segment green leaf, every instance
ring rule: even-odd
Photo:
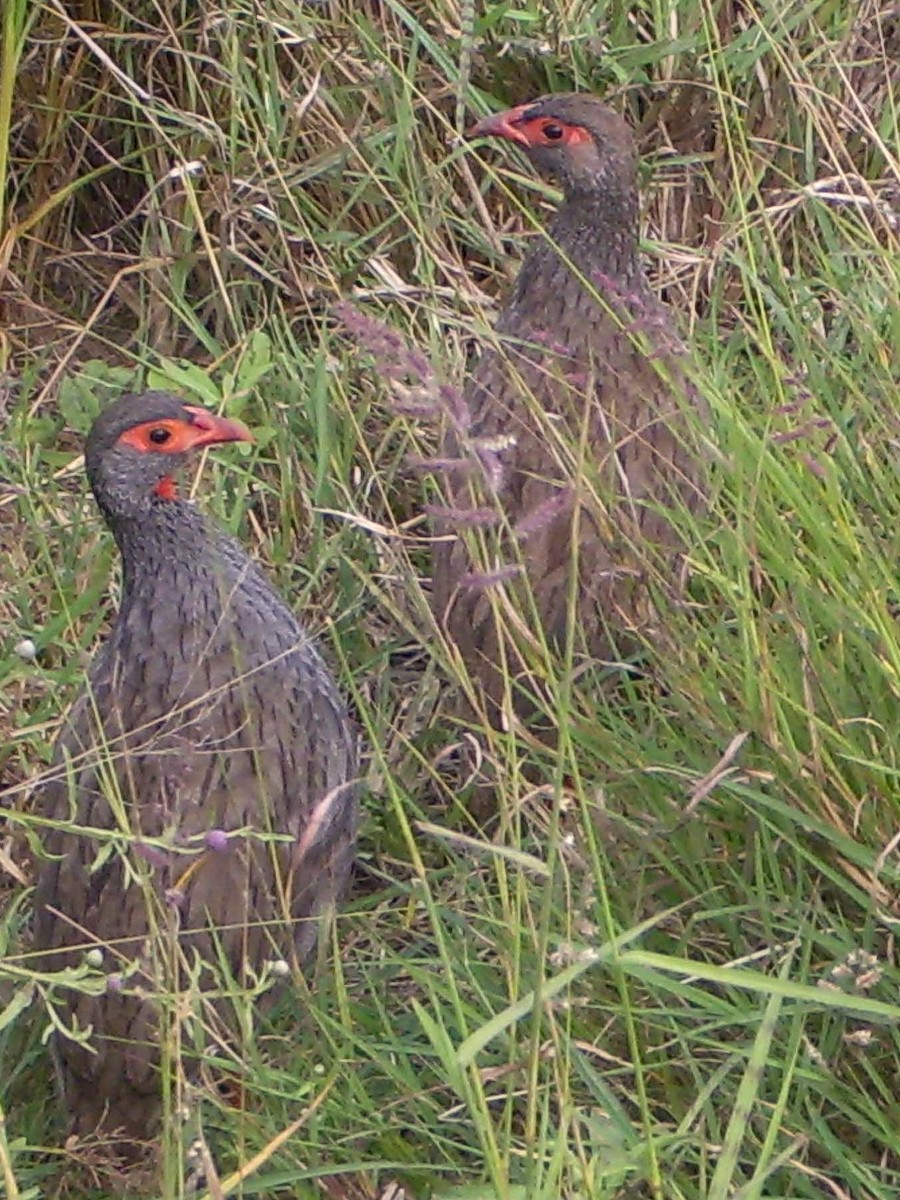
[[[209,407],[216,407],[221,401],[221,392],[202,368],[184,360],[163,359],[157,368],[150,369],[147,379],[149,389],[154,390],[192,394]]]
[[[129,368],[114,366],[98,360],[87,361],[78,373],[63,379],[59,388],[58,407],[67,427],[83,435],[87,433],[102,408],[134,385],[134,372]]]
[[[0,1013],[0,1031],[11,1025],[22,1012],[30,1006],[34,997],[34,985],[29,982],[16,990],[12,997]]]

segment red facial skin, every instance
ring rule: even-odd
[[[141,423],[124,432],[118,440],[120,444],[144,453],[179,455],[201,448],[233,441],[253,442],[253,437],[241,422],[218,416],[202,408],[185,405],[183,410],[190,415],[190,419],[163,419]],[[177,482],[169,475],[161,478],[153,490],[164,500],[173,500],[178,498]]]
[[[253,442],[252,436],[241,422],[221,417],[200,408],[185,406],[184,411],[191,414],[192,420],[170,419],[144,422],[131,428],[121,435],[118,442],[137,451],[170,454],[182,454],[195,449],[217,444],[236,441]],[[165,441],[160,435],[163,431],[169,435]]]
[[[544,116],[527,118],[526,114],[532,109],[533,105],[523,105],[503,112],[491,115],[474,125],[468,132],[468,136],[498,137],[507,139],[526,148],[541,146],[553,147],[576,146],[591,141],[591,134],[586,128]]]

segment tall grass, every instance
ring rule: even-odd
[[[0,91],[0,219],[4,436],[0,453],[0,774],[9,816],[3,868],[0,1169],[8,1196],[89,1193],[103,1147],[61,1144],[28,952],[30,793],[115,599],[109,542],[84,494],[79,441],[100,401],[125,386],[166,386],[243,416],[260,435],[252,457],[206,464],[202,501],[243,538],[323,639],[368,732],[372,789],[357,888],[337,926],[334,961],[310,994],[243,1038],[243,1107],[224,1108],[211,1086],[192,1095],[192,1134],[202,1128],[218,1170],[207,1175],[207,1195],[382,1195],[394,1181],[412,1195],[450,1197],[895,1197],[900,1191],[897,1002],[900,654],[895,615],[900,493],[896,480],[900,142],[896,117],[900,24],[876,3],[490,6],[245,2],[226,7],[14,0],[4,7]],[[645,230],[650,278],[681,319],[714,417],[708,443],[714,496],[693,541],[690,606],[672,615],[645,682],[614,695],[551,695],[572,719],[563,761],[522,769],[539,751],[498,732],[476,731],[505,816],[496,835],[474,827],[452,770],[453,748],[473,733],[455,718],[459,667],[430,624],[422,586],[429,570],[422,479],[408,460],[433,454],[435,431],[337,326],[332,305],[349,299],[427,351],[441,379],[461,381],[472,340],[482,337],[553,192],[506,154],[469,148],[457,136],[460,114],[572,86],[600,91],[637,126],[645,165]],[[162,1194],[183,1194],[183,1164],[171,1149]]]

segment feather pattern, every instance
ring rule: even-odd
[[[465,581],[511,561],[521,563],[520,583],[503,585],[518,594],[518,611],[536,616],[551,643],[564,644],[573,616],[577,657],[615,662],[627,654],[634,635],[654,619],[647,602],[646,567],[660,551],[674,576],[680,544],[664,509],[676,499],[694,508],[703,494],[683,415],[686,406],[703,407],[679,367],[681,348],[667,314],[646,285],[638,254],[638,200],[634,143],[624,121],[590,96],[550,96],[485,123],[485,131],[509,130],[508,116],[533,123],[543,117],[590,131],[571,151],[543,146],[531,156],[543,171],[556,171],[566,196],[547,232],[527,255],[496,325],[496,344],[484,350],[465,387],[468,428],[448,427],[440,453],[447,459],[477,461],[481,445],[498,445],[492,472],[447,471],[448,507],[459,510],[493,504],[500,518],[494,541],[462,535],[437,544],[433,564],[432,608],[482,691],[489,713],[496,716],[510,675],[528,681],[530,637],[512,634],[521,624],[497,617],[496,590],[465,587]]]
[[[237,980],[250,983],[270,958],[306,960],[316,942],[316,916],[340,895],[351,867],[357,824],[357,739],[338,689],[309,635],[242,548],[184,500],[159,498],[131,505],[126,463],[113,472],[98,469],[92,483],[122,552],[124,572],[121,607],[57,742],[51,775],[36,797],[37,814],[56,823],[47,830],[37,879],[34,940],[46,971],[79,964],[91,947],[102,948],[110,983],[104,995],[66,992],[63,1016],[92,1033],[87,1046],[57,1035],[56,1053],[73,1130],[80,1133],[102,1126],[137,1141],[150,1137],[160,1110],[159,988],[168,976],[155,930],[174,929],[182,980],[199,968],[200,986],[217,987],[216,966],[224,961]]]

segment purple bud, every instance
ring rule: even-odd
[[[824,467],[810,456],[804,456],[802,460],[805,466],[817,477],[821,479],[827,478],[827,473]]]
[[[425,396],[414,397],[392,398],[392,405],[397,412],[414,417],[434,417],[437,407],[434,402]]]
[[[498,492],[502,484],[504,473],[503,463],[499,454],[493,450],[475,448],[475,452],[486,482],[493,492]]]
[[[164,894],[166,902],[175,909],[182,909],[185,907],[187,897],[184,891],[177,887],[173,887],[166,890]]]
[[[437,387],[437,396],[457,430],[463,434],[467,431],[471,423],[471,414],[462,392],[452,384],[442,383]]]
[[[801,428],[772,435],[772,443],[779,445],[783,445],[800,439],[806,436],[807,431]]]
[[[487,508],[475,508],[467,509],[428,505],[422,505],[423,511],[430,516],[439,524],[451,527],[489,527],[496,524],[498,520],[498,515],[494,510]]]
[[[423,352],[416,349],[408,349],[408,365],[410,373],[422,379],[428,379],[432,373],[432,366]]]
[[[432,380],[434,375],[433,369],[426,356],[419,350],[410,346],[401,334],[382,321],[362,312],[346,301],[334,305],[333,312],[348,333],[362,349],[372,356],[383,376],[395,380],[409,376],[424,385]]]
[[[218,829],[213,829],[208,832],[205,837],[205,843],[208,849],[217,853],[225,853],[228,849],[228,835],[224,830]]]
[[[828,418],[815,418],[792,430],[772,435],[772,441],[776,444],[785,444],[802,438],[811,436],[817,429],[832,428],[832,421]]]
[[[570,511],[574,498],[572,489],[566,488],[556,492],[531,510],[516,524],[515,531],[520,536],[528,536],[544,528],[558,517]]]
[[[123,981],[120,974],[110,974],[106,980],[106,991],[109,993],[118,993],[122,991],[123,985]]]

